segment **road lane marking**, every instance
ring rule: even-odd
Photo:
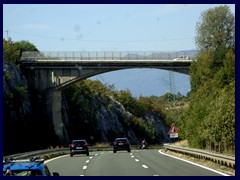
[[[210,168],[204,166],[199,164],[197,164],[193,162],[183,159],[170,155],[162,152],[162,150],[159,150],[158,152],[163,155],[171,157],[185,162],[192,164],[196,166],[198,166],[202,168],[206,169],[210,171],[212,171],[216,173],[220,174],[224,176],[231,176],[227,174],[226,174]]]
[[[57,159],[62,158],[70,155],[62,155],[64,156],[60,156],[50,159],[49,159],[43,162],[46,163],[47,163]]]
[[[90,159],[94,158],[92,157],[92,156],[88,158]]]
[[[131,158],[134,158],[134,156],[131,156]]]
[[[87,166],[83,166],[83,169],[87,169]]]
[[[139,162],[139,160],[137,159],[134,160],[137,162]]]
[[[86,163],[89,163],[90,160],[87,160]]]
[[[142,167],[147,168],[149,167],[145,165],[141,165],[143,166]]]

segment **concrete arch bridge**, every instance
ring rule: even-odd
[[[59,126],[62,120],[61,105],[62,97],[61,92],[70,85],[87,78],[100,74],[112,71],[135,68],[151,68],[167,70],[181,73],[188,74],[193,57],[189,56],[187,52],[148,52],[150,51],[142,52],[135,51],[133,52],[113,52],[109,51],[99,52],[50,52],[37,52],[26,51],[22,53],[21,62],[21,67],[29,82],[31,88],[44,92],[46,92],[47,108],[54,125],[56,134],[62,133]]]

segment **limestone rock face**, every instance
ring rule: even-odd
[[[97,95],[92,98],[90,103],[88,98],[82,96],[82,101],[90,104],[91,107],[91,112],[87,112],[83,109],[79,109],[79,118],[74,120],[71,118],[69,101],[65,97],[64,92],[61,92],[61,106],[59,110],[61,113],[61,117],[55,122],[50,121],[51,114],[49,112],[49,108],[46,107],[47,97],[35,90],[30,89],[28,85],[28,81],[20,70],[15,64],[5,63],[3,68],[4,72],[3,84],[4,104],[4,154],[12,152],[16,149],[12,144],[21,146],[21,151],[27,151],[46,148],[52,145],[60,145],[67,146],[72,139],[76,137],[81,137],[83,132],[92,133],[91,137],[84,136],[96,142],[111,142],[118,136],[127,136],[132,144],[140,144],[142,136],[136,133],[129,123],[133,115],[125,109],[123,105],[111,97],[107,98],[107,102],[102,100],[101,96]],[[165,124],[162,118],[153,112],[148,112],[144,117],[140,117],[145,121],[151,121],[155,129],[154,130],[159,138],[161,136],[161,141],[168,142],[170,141],[168,134],[167,135],[169,129]],[[35,141],[30,144],[26,141],[22,142],[22,136],[28,136],[30,135],[34,137]],[[82,123],[79,127],[83,127],[85,129],[76,129],[75,125]],[[21,134],[21,136],[13,136],[12,131]],[[73,130],[75,132],[74,137],[72,134]]]
[[[5,103],[5,105],[9,105],[5,108],[9,108],[10,114],[9,120],[14,121],[15,121],[21,117],[22,118],[23,118],[29,115],[31,111],[31,105],[29,97],[27,80],[16,65],[9,63],[5,64],[4,65],[4,70],[3,87],[3,91]]]

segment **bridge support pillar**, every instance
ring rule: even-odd
[[[52,122],[55,133],[58,137],[60,141],[60,142],[65,143],[67,136],[66,138],[65,126],[62,119],[62,92],[57,90],[49,90],[47,93],[47,105],[48,113],[50,117],[52,120]]]

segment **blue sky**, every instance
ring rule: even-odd
[[[222,4],[73,4],[53,5],[47,4],[3,4],[3,38],[11,37],[13,41],[27,40],[32,43],[41,51],[175,51],[196,49],[194,41],[196,24],[198,22],[202,12],[214,7],[220,6]],[[110,84],[114,84],[117,90],[129,89],[134,96],[149,96],[154,95],[159,96],[169,92],[168,71],[152,69],[135,69],[133,70],[125,70],[102,74],[90,79],[97,79],[104,83]],[[189,76],[174,72],[176,91],[185,95],[190,89],[190,83]],[[229,5],[232,12],[235,13],[235,4]]]
[[[194,41],[196,24],[202,12],[208,9],[220,5],[206,4],[115,4],[65,4],[61,5],[53,4],[3,4],[3,38],[11,37],[13,41],[27,40],[34,44],[40,51],[133,51],[175,51],[189,49],[196,49]],[[235,5],[229,5],[234,13],[235,11]]]

